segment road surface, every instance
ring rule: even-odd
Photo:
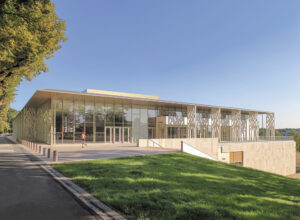
[[[7,220],[51,220],[57,220],[61,219],[66,220],[73,220],[77,219],[90,220],[98,219],[87,210],[80,205],[73,197],[47,174],[37,165],[34,157],[27,153],[25,149],[11,142],[6,137],[0,137],[0,219]]]

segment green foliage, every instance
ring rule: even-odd
[[[7,113],[7,122],[9,126],[8,133],[12,133],[13,123],[14,118],[18,115],[19,111],[16,110],[12,108],[10,108]]]
[[[300,181],[298,180],[256,170],[213,161],[182,153],[103,159],[81,162],[75,162],[51,165],[105,203],[122,212],[129,219],[248,219],[299,219],[300,213]]]
[[[61,43],[67,39],[65,36],[65,22],[56,15],[54,4],[49,0],[0,0],[0,131],[9,129],[9,125],[7,122],[7,113],[10,103],[14,98],[16,88],[23,79],[30,80],[42,73],[48,71],[45,60],[54,56],[54,52],[61,48]]]
[[[277,130],[275,130],[275,136],[282,136],[280,132]]]
[[[289,136],[293,136],[294,138],[295,143],[296,141],[296,147],[298,152],[300,152],[300,134],[299,129],[281,129],[282,130],[285,132],[288,130],[289,132],[290,130],[290,132]]]
[[[300,152],[300,132],[298,132],[294,131],[289,134],[295,137],[294,138],[294,139],[296,143],[296,147],[298,152]]]

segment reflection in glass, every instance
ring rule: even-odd
[[[85,117],[84,102],[80,100],[78,100],[74,102],[74,107],[75,107],[74,111],[75,123],[75,142],[81,142],[81,133],[84,132],[84,125]]]
[[[55,109],[55,143],[60,144],[62,143],[62,116],[63,118],[62,109],[62,100],[59,99],[54,101]]]
[[[73,143],[73,135],[74,129],[73,125],[74,119],[73,105],[73,101],[71,100],[63,100],[63,143]]]
[[[139,138],[146,139],[148,138],[148,114],[147,107],[145,106],[141,106],[140,113],[140,127]]]
[[[104,107],[103,103],[96,103],[95,115],[96,129],[96,142],[104,142],[104,130],[105,118]]]
[[[92,102],[85,102],[85,129],[86,141],[89,142],[93,142],[94,120],[94,103]]]
[[[114,105],[112,104],[105,104],[106,121],[106,126],[114,126]]]
[[[115,122],[115,126],[119,127],[123,126],[123,122],[124,114],[123,110],[122,105],[115,104],[114,110]]]
[[[131,127],[132,125],[132,110],[130,105],[125,105],[123,106],[124,118],[124,127]]]

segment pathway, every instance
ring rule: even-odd
[[[75,220],[75,219],[92,220],[97,219],[84,208],[64,189],[41,169],[37,164],[34,157],[29,154],[21,147],[11,142],[6,137],[0,137],[0,215],[0,219],[10,220],[41,220],[39,219],[48,220],[57,220],[61,219],[66,220],[70,219]]]

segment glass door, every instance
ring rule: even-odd
[[[115,140],[113,140],[117,143],[121,142],[121,132],[122,128],[120,127],[116,127],[114,128],[115,132]]]
[[[129,143],[131,138],[130,139],[131,131],[130,127],[124,127],[123,129],[124,141],[125,143]]]
[[[113,133],[112,135],[113,128],[111,127],[106,127],[105,130],[105,142],[108,143],[112,143],[112,139]]]

